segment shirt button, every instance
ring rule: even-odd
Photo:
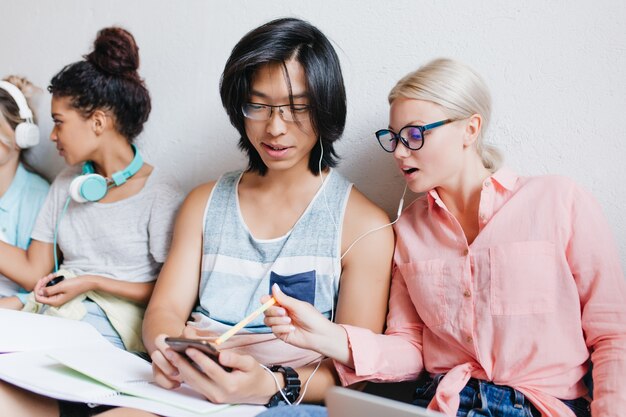
[[[465,249],[463,252],[463,256],[465,256],[469,255],[469,249]]]
[[[471,343],[473,340],[471,336],[467,336],[466,338],[466,342],[469,343]]]
[[[463,294],[464,297],[469,298],[471,296],[471,292],[469,290],[465,290]]]
[[[489,180],[485,182],[485,187],[490,187],[491,185],[491,180],[490,182]]]
[[[484,213],[481,213],[480,216],[480,220],[484,222],[486,221],[487,217],[488,216]]]

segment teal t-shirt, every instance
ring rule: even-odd
[[[23,249],[27,248],[30,243],[32,231],[40,209],[44,202],[48,192],[49,183],[38,175],[28,171],[20,163],[10,187],[0,198],[0,240]],[[0,297],[14,295],[20,287],[0,274]]]

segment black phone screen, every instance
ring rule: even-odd
[[[185,350],[188,348],[194,348],[206,354],[210,358],[219,364],[218,357],[219,359],[219,351],[214,344],[205,340],[197,339],[167,337],[165,340],[169,347],[185,356]],[[231,368],[221,366],[230,373]]]

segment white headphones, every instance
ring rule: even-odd
[[[33,114],[30,108],[29,108],[25,97],[18,87],[6,81],[0,81],[0,88],[4,90],[11,95],[18,107],[20,117],[25,121],[16,126],[15,132],[15,140],[18,147],[24,149],[32,147],[38,144],[40,139],[40,132],[38,126],[33,121]]]

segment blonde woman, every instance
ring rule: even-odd
[[[24,77],[10,76],[0,82],[0,241],[24,249],[28,248],[31,241],[30,236],[40,209],[48,192],[49,184],[22,161],[24,150],[31,148],[39,143],[39,130],[36,124],[36,117],[31,99],[40,90]],[[15,295],[21,290],[21,286],[0,274],[0,307],[20,307],[21,303]]]
[[[412,380],[426,370],[428,380],[417,387],[414,404],[443,412],[449,416],[623,416],[626,409],[626,284],[610,229],[593,197],[568,179],[556,176],[522,177],[500,166],[499,154],[483,142],[491,111],[490,95],[482,79],[469,67],[449,59],[438,59],[401,79],[390,93],[390,126],[375,133],[384,151],[392,153],[411,191],[426,193],[405,210],[396,226],[397,239],[386,332],[383,336],[352,326],[334,324],[322,319],[314,310],[274,289],[274,296],[281,306],[268,309],[265,321],[277,336],[294,345],[311,347],[334,359],[342,384],[347,385],[363,380],[386,381]],[[583,379],[592,361],[594,385],[592,403]],[[325,410],[315,409],[312,414],[323,415]],[[281,415],[280,409],[267,415]]]

